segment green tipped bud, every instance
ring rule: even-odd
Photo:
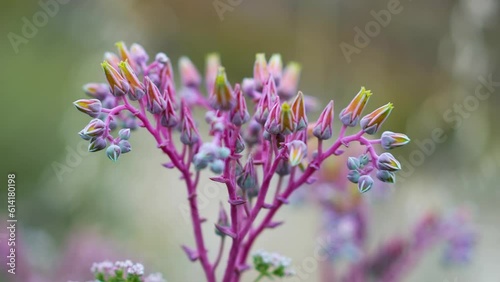
[[[112,145],[107,148],[106,153],[109,159],[115,162],[117,161],[121,153],[121,150],[119,146],[115,145]]]

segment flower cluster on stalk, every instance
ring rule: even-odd
[[[101,65],[107,83],[91,83],[84,86],[84,91],[92,97],[74,102],[77,109],[93,118],[78,134],[89,143],[89,152],[104,150],[111,160],[116,161],[124,154],[131,151],[130,131],[143,127],[155,138],[158,148],[170,158],[163,166],[178,169],[187,185],[197,246],[195,250],[184,248],[190,259],[200,260],[208,280],[214,281],[216,264],[209,261],[199,225],[204,222],[199,215],[195,196],[201,170],[209,168],[214,175],[211,179],[227,186],[231,217],[216,225],[218,235],[228,235],[233,241],[224,281],[235,281],[246,267],[248,249],[262,230],[279,226],[272,218],[276,210],[288,202],[289,197],[298,187],[315,182],[315,173],[327,158],[340,155],[350,143],[357,142],[366,147],[366,153],[358,158],[349,159],[348,165],[352,172],[348,179],[358,184],[359,192],[369,191],[374,182],[371,175],[375,174],[380,181],[395,182],[395,172],[401,169],[399,162],[389,153],[378,154],[374,147],[378,145],[385,149],[390,149],[409,143],[407,135],[385,131],[381,138],[369,140],[366,136],[376,134],[392,111],[394,106],[389,103],[363,116],[364,110],[372,93],[363,87],[350,103],[338,114],[342,125],[337,135],[334,129],[335,110],[333,100],[329,101],[317,120],[312,121],[309,115],[315,99],[297,90],[301,69],[300,64],[293,62],[284,65],[279,54],[275,54],[267,61],[265,54],[257,54],[253,69],[253,76],[232,84],[218,55],[214,54],[207,56],[204,77],[188,57],[180,57],[178,66],[180,78],[177,87],[171,60],[165,53],[158,53],[152,61],[142,46],[134,44],[129,48],[120,41],[117,53],[107,52]],[[200,135],[202,122],[197,122],[194,113],[198,109],[204,111],[209,137]],[[280,179],[272,203],[265,203],[269,188],[274,178]],[[264,209],[270,213],[255,231],[250,232],[257,216]],[[347,128],[359,126],[356,134],[347,135]],[[327,147],[325,141],[336,136],[336,140]],[[311,147],[318,149],[308,154]]]
[[[139,263],[134,263],[128,259],[124,261],[115,261],[117,262],[106,261],[93,263],[90,270],[96,279],[88,282],[167,282],[160,273],[155,273],[147,275],[144,274],[144,266]]]

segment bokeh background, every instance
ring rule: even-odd
[[[500,169],[499,82],[492,90],[488,98],[473,104],[473,95],[482,78],[500,81],[499,56],[500,44],[499,1],[493,0],[401,0],[402,12],[392,15],[390,22],[375,35],[366,46],[346,58],[340,46],[343,42],[354,46],[355,26],[363,29],[373,18],[370,12],[385,9],[391,1],[330,0],[312,1],[287,0],[219,1],[235,6],[219,15],[212,1],[153,0],[149,1],[125,0],[91,1],[71,0],[58,5],[58,11],[29,38],[16,46],[11,43],[9,32],[22,36],[23,16],[32,21],[34,15],[42,9],[38,1],[4,1],[0,3],[1,120],[2,176],[5,180],[0,198],[0,218],[6,218],[6,173],[17,173],[17,207],[19,252],[26,254],[17,267],[33,274],[19,281],[51,281],[57,272],[59,281],[88,279],[90,262],[107,258],[132,258],[145,264],[148,271],[161,271],[169,281],[203,281],[200,267],[187,261],[179,246],[183,243],[192,244],[191,228],[185,216],[185,190],[176,173],[167,171],[159,165],[166,160],[155,147],[152,138],[143,132],[135,133],[131,140],[134,151],[112,164],[103,153],[85,154],[86,145],[76,134],[89,120],[76,111],[71,103],[84,96],[81,87],[85,82],[104,81],[99,64],[105,51],[113,49],[116,41],[139,42],[152,54],[163,50],[175,63],[181,55],[188,55],[202,70],[205,53],[219,52],[232,82],[251,76],[255,52],[281,53],[285,61],[300,61],[304,70],[299,89],[324,101],[335,99],[337,113],[363,85],[375,92],[369,108],[391,101],[397,106],[384,128],[407,133],[414,142],[394,153],[406,167],[400,180],[391,190],[391,199],[373,207],[371,225],[374,232],[371,239],[374,243],[392,234],[406,234],[419,215],[429,209],[447,211],[459,206],[467,206],[472,212],[480,239],[472,263],[466,267],[445,267],[439,263],[438,249],[419,263],[406,281],[499,281],[498,266],[500,243],[500,190],[498,186]],[[298,263],[313,253],[319,220],[318,211],[314,205],[286,208],[277,216],[287,219],[287,224],[258,240],[257,247],[286,254]],[[206,180],[201,186],[210,196],[201,210],[211,220],[215,220],[219,199],[224,199],[224,190]],[[435,128],[443,130],[446,139],[420,160],[414,151],[426,152],[418,146],[430,138]],[[218,243],[209,225],[205,225],[209,247]],[[308,281],[316,281],[318,273],[312,273]],[[1,265],[0,273],[5,273],[5,265]]]

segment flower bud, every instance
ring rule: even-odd
[[[349,157],[347,161],[347,165],[348,169],[353,170],[355,170],[359,168],[360,167],[360,163],[358,159],[358,158],[353,157]]]
[[[255,115],[254,117],[256,121],[262,125],[264,125],[268,119],[269,113],[271,109],[274,105],[272,101],[271,102],[271,97],[269,92],[264,92],[262,96],[260,97],[259,101],[255,110]]]
[[[262,89],[263,85],[268,81],[269,75],[265,54],[261,53],[257,54],[256,55],[256,59],[254,65],[254,69],[253,76],[256,88],[258,89]]]
[[[348,180],[353,183],[358,183],[359,179],[361,175],[360,174],[357,170],[352,170],[348,172],[347,178]]]
[[[372,187],[374,183],[373,179],[369,176],[368,175],[364,175],[360,177],[358,181],[358,190],[362,193],[364,193],[370,190]]]
[[[295,119],[293,115],[293,113],[290,106],[287,102],[284,102],[281,106],[279,121],[279,132],[283,135],[288,135],[294,132],[296,127]]]
[[[326,140],[331,138],[333,134],[333,130],[332,126],[334,115],[334,103],[332,99],[320,115],[313,129],[313,135],[322,140]]]
[[[78,100],[73,103],[76,108],[80,111],[94,118],[98,117],[100,114],[102,109],[102,105],[100,101],[96,99],[80,99],[82,100]]]
[[[292,103],[291,107],[292,107],[293,116],[294,116],[296,123],[296,131],[298,131],[307,128],[308,120],[307,121],[305,102],[303,92],[299,91]]]
[[[128,140],[130,137],[130,132],[131,134],[130,128],[124,128],[120,130],[118,134],[120,139],[123,140]]]
[[[115,96],[122,96],[126,94],[130,91],[130,86],[128,83],[122,76],[109,62],[105,61],[101,64],[101,65],[105,73],[106,78],[110,87],[110,89],[111,93]]]
[[[103,83],[88,83],[83,86],[83,89],[86,94],[96,99],[103,100],[109,95],[110,95],[109,86]]]
[[[160,92],[156,85],[147,77],[145,79],[146,88],[147,102],[147,109],[150,113],[154,114],[158,114],[165,110],[166,106],[166,102],[163,96]]]
[[[278,89],[278,93],[280,97],[286,100],[292,97],[297,93],[297,88],[301,71],[301,67],[300,64],[294,62],[290,62],[286,67],[281,78],[280,83]]]
[[[361,119],[360,124],[362,128],[366,133],[371,135],[376,133],[385,120],[387,119],[393,108],[394,108],[392,103],[389,103],[377,109],[371,113],[365,116]]]
[[[210,169],[213,173],[217,174],[221,174],[224,170],[225,166],[225,162],[223,160],[217,159],[215,160],[209,164]]]
[[[216,153],[217,157],[217,158],[221,159],[225,159],[229,157],[231,152],[229,148],[225,147],[217,147]]]
[[[102,120],[98,119],[94,119],[89,122],[89,124],[82,130],[81,134],[92,137],[98,137],[102,135],[104,133],[106,125],[105,124]]]
[[[203,169],[207,167],[209,162],[205,152],[199,152],[193,156],[193,164],[196,170],[198,171]]]
[[[253,78],[244,78],[241,85],[243,93],[247,96],[252,99],[254,99],[256,98],[255,91],[255,84]]]
[[[256,144],[259,143],[260,139],[260,133],[262,128],[261,124],[254,119],[253,118],[250,122],[244,135],[244,140],[251,146]]]
[[[395,176],[394,172],[392,172],[385,170],[378,170],[376,174],[376,176],[380,181],[388,183],[395,183],[396,176]]]
[[[268,67],[269,74],[273,76],[277,84],[279,84],[281,79],[283,67],[282,59],[280,54],[273,54],[269,60]]]
[[[133,69],[137,71],[139,69],[135,61],[130,54],[130,53],[127,48],[127,47],[123,41],[120,41],[115,44],[118,49],[118,54],[120,55],[121,61],[128,61],[130,65]]]
[[[200,139],[198,131],[194,122],[192,118],[192,116],[188,109],[184,106],[184,113],[182,121],[181,130],[181,134],[180,139],[182,143],[188,146],[191,146],[197,143]]]
[[[176,126],[179,122],[179,120],[175,111],[175,108],[173,103],[169,97],[167,95],[165,100],[166,104],[165,110],[162,112],[160,121],[161,125],[168,128],[172,128]]]
[[[344,125],[352,127],[356,126],[365,107],[369,99],[372,94],[370,90],[366,90],[363,86],[358,93],[349,104],[346,108],[343,109],[339,115],[340,120]]]
[[[83,140],[87,140],[88,141],[92,139],[93,138],[89,136],[84,133],[84,130],[82,130],[78,132],[78,134]]]
[[[141,44],[133,43],[130,48],[130,54],[131,56],[138,65],[142,65],[147,63],[149,59],[149,57],[147,53]]]
[[[245,149],[245,143],[241,135],[238,135],[238,137],[236,141],[235,150],[235,152],[239,154],[240,153],[242,153]]]
[[[242,172],[237,179],[237,183],[240,188],[244,190],[247,190],[256,188],[258,184],[258,180],[256,170],[255,172],[254,162],[252,157],[250,157],[244,167]]]
[[[401,166],[399,162],[392,154],[385,152],[387,153],[382,153],[379,157],[377,161],[377,165],[378,169],[383,170],[393,171],[397,171],[401,169]]]
[[[117,161],[121,153],[121,150],[119,146],[112,144],[114,145],[111,145],[107,148],[106,153],[109,159],[115,162]]]
[[[101,137],[97,137],[97,138],[92,139],[89,145],[88,150],[90,152],[94,152],[102,150],[105,148],[106,148],[107,144],[106,139]]]
[[[382,134],[381,139],[381,145],[384,149],[388,150],[408,144],[410,142],[410,138],[406,135],[401,133],[395,133],[390,131],[386,131]]]
[[[371,160],[369,155],[368,154],[364,154],[362,155],[358,158],[360,166],[361,167],[363,167],[369,163],[370,161]]]
[[[126,79],[127,80],[130,87],[130,91],[128,93],[128,97],[133,101],[139,100],[143,97],[145,93],[144,86],[139,80],[139,79],[132,68],[128,61],[124,61],[120,62],[119,67],[123,75]]]
[[[104,61],[106,61],[112,66],[115,68],[118,68],[118,64],[119,64],[121,60],[120,59],[115,53],[111,52],[105,52],[104,55]]]
[[[221,227],[230,227],[229,218],[221,202],[220,205],[218,216],[217,225]],[[227,235],[221,232],[216,228],[215,227],[215,231],[216,235],[223,237]]]
[[[289,152],[289,162],[292,167],[294,167],[302,163],[302,162],[307,155],[307,146],[303,141],[295,140],[288,144]]]
[[[278,161],[278,164],[276,170],[276,174],[278,174],[280,176],[285,176],[290,174],[291,170],[291,166],[289,162],[284,159],[282,159]]]
[[[121,153],[125,154],[126,153],[127,153],[131,151],[131,145],[128,140],[121,140],[118,144],[119,148],[120,146]]]
[[[233,91],[227,79],[226,73],[224,68],[220,67],[218,71],[212,93],[210,97],[210,101],[211,105],[214,109],[221,110],[231,110],[235,105],[235,100],[232,93]]]
[[[267,132],[271,134],[276,134],[280,133],[280,124],[281,106],[279,101],[277,101],[272,108],[266,121],[264,127]]]
[[[207,55],[206,59],[205,80],[207,91],[208,92],[210,93],[214,88],[215,81],[218,73],[218,71],[221,66],[220,58],[218,54],[214,53]]]
[[[231,110],[230,115],[230,119],[233,124],[237,126],[240,126],[245,123],[250,119],[250,116],[248,112],[246,102],[239,84],[236,84],[235,87],[234,91],[236,95],[236,103],[235,107]]]
[[[182,83],[184,86],[193,87],[199,87],[201,83],[201,77],[197,69],[190,59],[184,56],[179,59],[179,71],[181,78]]]

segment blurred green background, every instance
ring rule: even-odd
[[[355,46],[356,27],[363,29],[374,18],[370,12],[386,9],[391,1],[327,0],[316,1],[276,0],[218,1],[237,5],[219,15],[213,1],[152,0],[61,1],[57,11],[28,38],[12,44],[12,33],[23,36],[23,16],[33,23],[33,16],[43,10],[38,1],[1,1],[0,6],[0,49],[2,102],[1,106],[2,126],[0,144],[2,155],[1,171],[6,183],[8,173],[17,173],[18,237],[27,255],[23,266],[36,274],[28,281],[49,281],[42,278],[69,269],[73,277],[63,275],[63,279],[84,279],[90,265],[77,265],[75,258],[88,262],[110,256],[121,258],[127,256],[144,262],[148,271],[161,271],[169,281],[201,281],[201,269],[187,261],[179,247],[181,243],[192,244],[191,228],[184,216],[185,191],[175,172],[166,172],[159,164],[166,161],[156,148],[152,138],[143,132],[134,134],[131,141],[135,150],[115,164],[109,161],[103,153],[85,154],[86,145],[76,134],[89,120],[75,110],[71,103],[84,96],[81,88],[84,83],[104,81],[99,64],[105,51],[114,50],[114,43],[123,39],[126,43],[140,42],[152,55],[163,50],[175,63],[181,55],[188,55],[202,70],[205,53],[219,51],[232,83],[251,75],[255,52],[281,53],[285,61],[294,60],[302,63],[303,73],[299,88],[307,94],[317,96],[323,103],[334,98],[337,112],[349,101],[362,84],[374,92],[369,109],[391,101],[397,106],[384,128],[407,133],[414,142],[394,153],[406,167],[389,200],[373,210],[373,242],[395,233],[404,234],[419,215],[429,209],[447,210],[457,206],[468,206],[473,212],[480,239],[473,263],[467,268],[443,268],[434,253],[419,264],[406,281],[497,281],[500,240],[500,191],[498,185],[500,166],[499,94],[500,83],[496,83],[487,99],[481,100],[472,98],[482,78],[500,82],[499,55],[500,45],[499,0],[425,0],[400,2],[400,11],[361,48],[347,58],[340,47],[343,42]],[[289,208],[279,214],[280,218],[287,218],[287,224],[275,231],[266,233],[256,246],[285,253],[299,263],[312,252],[318,222],[317,211],[312,206],[299,209]],[[224,197],[223,189],[207,181],[201,186],[214,195],[201,210],[211,220],[215,219],[218,200]],[[436,129],[442,129],[447,138],[443,143],[430,142],[435,148],[427,153],[419,144],[427,144]],[[6,217],[6,191],[2,189],[0,217]],[[215,246],[217,242],[207,224],[208,245]],[[310,281],[315,281],[317,274],[312,272]]]

